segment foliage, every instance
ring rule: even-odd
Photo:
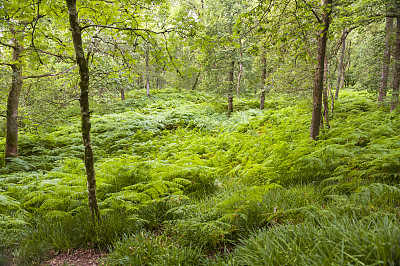
[[[138,98],[114,105],[106,104],[103,113],[93,114],[93,139],[96,155],[96,170],[99,204],[102,220],[95,223],[91,220],[87,207],[87,193],[78,119],[74,117],[59,121],[57,125],[21,134],[20,157],[1,169],[0,190],[0,233],[3,252],[11,250],[19,263],[39,261],[50,253],[86,246],[112,247],[109,264],[137,263],[148,257],[153,264],[173,263],[204,264],[251,264],[253,259],[271,254],[280,254],[281,264],[292,255],[301,264],[338,263],[342,262],[356,263],[365,250],[356,239],[360,235],[370,247],[376,246],[374,253],[364,255],[367,262],[395,259],[398,253],[383,252],[384,241],[395,241],[394,217],[398,218],[400,197],[398,178],[400,166],[398,161],[400,140],[395,133],[400,131],[400,117],[378,110],[370,96],[362,92],[343,91],[336,105],[329,130],[325,129],[318,142],[308,140],[309,105],[307,98],[288,96],[267,99],[265,111],[256,110],[253,98],[236,98],[236,104],[241,107],[228,118],[215,98],[205,93],[179,92],[171,89],[154,93],[154,102],[139,93],[133,95]],[[266,241],[272,245],[262,249],[255,248],[252,241]],[[315,254],[311,253],[315,238],[327,239],[326,244],[318,244]],[[383,239],[382,226],[389,226],[388,239]],[[277,243],[294,248],[284,251],[278,248]],[[318,253],[328,249],[336,252],[325,255]],[[324,226],[336,234],[321,230]],[[141,251],[128,249],[139,246]],[[337,239],[345,234],[347,238]]]

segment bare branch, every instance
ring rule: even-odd
[[[66,73],[70,71],[76,67],[77,66],[74,66],[62,72],[58,73],[49,73],[41,75],[38,75],[26,76],[22,78],[24,79],[36,78],[49,77],[58,76]]]
[[[39,126],[43,124],[45,122],[51,117],[52,117],[53,114],[59,110],[64,107],[71,102],[77,100],[79,100],[79,97],[75,97],[77,98],[74,98],[64,103],[56,109],[48,116],[43,120],[36,125],[35,130],[37,131]]]
[[[16,47],[12,45],[5,43],[1,41],[0,40],[0,45],[8,47],[14,49],[16,49]]]

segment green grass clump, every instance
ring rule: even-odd
[[[400,233],[398,223],[394,218],[385,217],[360,219],[356,217],[333,217],[321,218],[295,225],[287,225],[274,227],[268,230],[263,230],[256,232],[248,239],[244,239],[242,243],[237,249],[235,255],[235,261],[237,265],[397,265],[400,259]]]
[[[146,232],[141,232],[141,233],[125,237],[114,245],[112,252],[108,257],[107,262],[111,265],[163,265],[167,266],[172,265],[202,265],[203,256],[200,249],[190,247],[183,247],[171,239],[164,235],[156,235]]]

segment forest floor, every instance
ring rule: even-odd
[[[88,266],[107,265],[104,261],[107,253],[102,250],[96,249],[77,249],[79,250],[70,251],[59,253],[52,258],[44,262],[41,266],[58,266],[63,265]]]
[[[388,104],[377,109],[375,95],[347,89],[336,102],[334,113],[330,114],[330,127],[322,128],[319,141],[309,140],[309,126],[312,109],[311,98],[298,95],[270,95],[263,110],[259,110],[259,99],[251,96],[235,98],[235,112],[227,119],[225,104],[209,94],[166,90],[153,95],[156,102],[150,102],[146,95],[132,94],[123,103],[93,103],[92,132],[96,163],[97,194],[102,218],[100,222],[92,221],[87,202],[87,189],[78,106],[72,106],[58,118],[36,131],[22,130],[19,139],[19,157],[0,169],[0,265],[206,265],[303,265],[398,265],[400,258],[400,116],[398,111],[390,113]],[[4,153],[5,137],[0,136],[0,154]]]

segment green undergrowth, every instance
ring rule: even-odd
[[[28,130],[20,134],[19,157],[0,170],[0,262],[7,261],[11,253],[15,262],[37,264],[51,254],[81,247],[99,247],[111,251],[107,261],[111,265],[257,265],[257,261],[273,265],[393,264],[400,257],[397,248],[400,238],[397,230],[400,201],[399,177],[400,171],[400,120],[398,112],[389,113],[385,107],[377,109],[373,97],[368,94],[349,90],[342,92],[330,121],[331,127],[322,129],[319,142],[308,139],[311,108],[310,99],[287,96],[270,96],[263,111],[257,109],[258,98],[236,98],[234,104],[238,109],[228,118],[223,103],[205,93],[166,91],[155,92],[152,98],[133,92],[126,101],[112,104],[95,103],[91,122],[99,204],[102,219],[94,223],[88,214],[86,184],[79,116],[71,109],[64,118],[54,121],[53,125],[42,125],[37,132]]]

